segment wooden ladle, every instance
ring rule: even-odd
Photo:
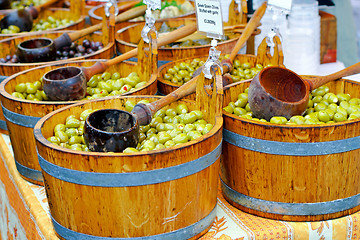
[[[62,101],[82,99],[86,93],[86,82],[94,75],[105,71],[109,67],[137,55],[138,50],[137,48],[115,58],[102,62],[98,62],[90,67],[64,67],[52,70],[44,74],[43,79],[43,88],[47,96],[52,100],[58,100]],[[188,35],[196,31],[196,23],[192,24],[186,25],[159,38],[157,42],[158,47],[168,44],[178,39]]]
[[[4,16],[0,21],[0,28],[3,29],[7,28],[11,25],[14,25],[19,27],[20,31],[29,31],[32,29],[33,25],[33,20],[37,18],[40,12],[44,9],[59,1],[60,0],[49,0],[45,3],[40,5],[27,7],[27,8],[12,11]]]
[[[261,119],[262,118],[269,121],[273,116],[282,116],[288,119],[295,115],[303,115],[307,107],[309,99],[309,92],[329,82],[337,79],[355,74],[360,73],[360,62],[342,70],[326,76],[321,76],[313,78],[304,79],[291,70],[281,67],[271,67],[265,68],[256,75],[251,82],[248,93],[248,98],[249,104],[254,116]]]
[[[56,56],[56,50],[60,49],[65,46],[70,46],[72,42],[91,33],[101,29],[104,23],[100,23],[84,29],[68,33],[64,33],[60,36],[54,40],[47,38],[36,38],[24,41],[18,44],[16,54],[20,62],[24,63],[39,62],[51,61],[55,60]],[[147,6],[143,5],[138,7],[130,9],[122,13],[115,17],[115,23],[120,23],[141,15],[145,14]]]

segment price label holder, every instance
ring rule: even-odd
[[[149,33],[151,31],[155,32],[155,36],[157,32],[154,25],[156,20],[155,19],[152,13],[152,10],[159,9],[161,9],[161,0],[144,0],[143,2],[147,5],[147,9],[145,13],[145,25],[143,29],[142,30],[141,35],[143,39],[146,43],[149,43],[150,41]]]
[[[267,42],[270,47],[274,47],[275,43],[274,44],[273,39],[275,35],[279,37],[281,41],[282,39],[279,29],[279,25],[280,25],[278,20],[282,15],[286,15],[290,13],[292,5],[292,0],[268,0],[268,8],[273,11],[274,15],[273,13],[272,19],[275,24],[276,25],[272,28],[267,37]]]
[[[222,52],[216,49],[217,44],[218,40],[224,39],[223,22],[220,0],[195,0],[197,21],[197,27],[198,31],[206,34],[208,38],[213,38],[211,42],[211,47],[209,51],[209,56],[207,60],[204,65],[203,73],[206,78],[210,79],[212,78],[211,69],[212,65],[217,65],[221,70],[223,72],[221,64],[219,58],[221,53]]]
[[[109,17],[110,15],[110,10],[113,6],[114,9],[114,13],[116,17],[117,16],[119,12],[119,7],[118,9],[117,1],[115,0],[108,0],[106,4],[105,5],[105,13],[106,17]]]

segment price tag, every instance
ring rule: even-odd
[[[223,23],[222,16],[221,5],[219,0],[196,0],[196,10],[198,30],[199,31],[207,33],[209,37],[211,37],[219,39],[223,39]]]
[[[268,0],[268,5],[271,6],[277,7],[286,11],[289,11],[290,12],[292,4],[292,0]]]
[[[161,0],[143,0],[143,1],[147,6],[153,10],[157,9],[161,9]]]

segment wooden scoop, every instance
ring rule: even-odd
[[[105,71],[108,67],[112,66],[137,55],[138,50],[137,48],[115,58],[102,62],[98,62],[90,67],[64,67],[56,69],[46,73],[43,78],[43,88],[47,96],[52,100],[58,100],[62,101],[82,99],[86,93],[86,82],[94,75]],[[196,23],[190,24],[171,32],[161,38],[158,39],[157,43],[158,47],[168,44],[176,40],[192,33],[196,30]]]
[[[101,29],[104,23],[100,23],[84,29],[68,33],[64,33],[59,37],[53,40],[48,38],[36,38],[24,41],[18,44],[18,48],[16,54],[21,62],[23,63],[38,62],[51,61],[55,60],[56,56],[56,50],[60,49],[65,46],[70,46],[72,42],[91,33]],[[122,13],[115,17],[115,23],[120,23],[141,15],[145,14],[147,6],[143,5],[138,7],[128,10]]]
[[[20,31],[29,31],[32,29],[33,25],[33,20],[37,18],[40,12],[44,9],[59,1],[60,0],[49,0],[45,3],[37,6],[32,6],[25,9],[16,10],[12,11],[4,16],[0,21],[0,28],[3,29],[7,28],[11,25],[14,25],[19,27]]]
[[[259,72],[253,79],[249,87],[248,98],[249,104],[254,116],[261,119],[262,118],[269,121],[273,116],[282,116],[288,119],[295,115],[302,115],[306,110],[309,99],[309,92],[329,82],[337,79],[355,74],[360,73],[360,62],[337,72],[326,76],[321,76],[309,79],[304,79],[292,71],[282,67],[268,67]]]

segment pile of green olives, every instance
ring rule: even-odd
[[[128,147],[122,152],[126,153],[139,152],[163,149],[185,143],[196,139],[209,132],[214,126],[203,119],[203,111],[197,110],[189,111],[188,107],[185,103],[181,103],[173,108],[167,107],[161,109],[155,113],[150,124],[145,126],[140,126],[140,136],[138,145],[135,147]],[[54,135],[48,138],[49,141],[60,146],[74,150],[85,151],[90,151],[85,144],[83,136],[85,118],[95,110],[87,109],[80,114],[79,118],[76,118],[74,114],[67,117],[65,123],[59,123],[54,128]],[[130,112],[136,104],[134,101],[127,100],[125,104],[125,110]],[[146,104],[148,100],[143,100],[139,102]]]
[[[200,60],[199,58],[196,58],[191,61],[187,62],[181,62],[168,69],[163,76],[164,80],[168,81],[174,84],[182,85],[191,79],[192,75],[196,69],[204,65],[205,61]],[[256,74],[264,68],[262,64],[259,63],[254,66],[247,62],[242,63],[238,60],[234,60],[233,64],[233,68],[230,73],[234,82],[242,81],[253,78]],[[225,55],[220,57],[220,61],[229,57],[229,55]],[[270,64],[265,67],[272,66]]]
[[[163,78],[168,81],[174,84],[181,85],[182,85],[191,79],[193,74],[195,70],[204,65],[205,61],[200,60],[199,58],[195,58],[190,62],[179,62],[181,63],[175,65],[167,70],[165,74],[164,72]]]
[[[33,32],[36,31],[44,31],[49,29],[53,29],[63,27],[70,25],[74,23],[74,21],[69,19],[62,19],[54,18],[53,16],[49,16],[45,19],[40,19],[38,23],[34,24],[34,25],[31,31]]]
[[[18,0],[16,1],[12,1],[11,4],[11,8],[14,9],[23,9],[29,6],[36,6],[42,4],[43,4],[49,0]]]
[[[20,32],[20,28],[18,26],[14,25],[11,25],[7,28],[1,29],[1,34],[15,34]]]
[[[32,29],[31,32],[39,31],[43,31],[47,30],[52,29],[63,27],[73,24],[74,22],[73,20],[65,19],[58,19],[51,16],[49,16],[45,19],[40,19],[38,23],[34,24]],[[1,29],[1,34],[13,34],[20,33],[20,28],[14,25],[11,25],[7,28]]]
[[[119,95],[127,92],[132,91],[143,86],[148,82],[142,81],[136,72],[132,72],[126,77],[121,77],[119,73],[117,72],[112,73],[108,72],[104,72],[104,73],[92,76],[90,80],[87,83],[87,92],[86,96],[81,100],[86,100],[95,99],[103,97]],[[39,101],[45,101],[49,100],[42,88],[42,78],[41,80],[33,82],[20,83],[15,86],[15,90],[12,94],[13,97],[30,100]]]
[[[360,98],[351,98],[350,94],[343,93],[335,94],[330,92],[328,86],[322,86],[315,89],[309,94],[309,102],[304,116],[297,115],[290,118],[289,120],[281,116],[275,116],[271,118],[269,122],[274,124],[286,124],[291,125],[295,124],[300,125],[333,123],[356,119],[360,118]],[[260,119],[253,117],[248,101],[248,88],[246,88],[244,92],[239,94],[237,100],[234,102],[230,102],[223,110],[229,113],[231,113],[243,118],[264,122],[268,122],[264,119]]]

